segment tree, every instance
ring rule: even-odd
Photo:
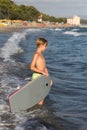
[[[66,18],[55,18],[54,16],[50,16],[46,14],[42,13],[35,8],[36,7],[31,6],[19,5],[15,4],[12,0],[0,0],[0,18],[5,19],[3,18],[10,19],[14,20],[13,19],[15,20],[18,19],[24,20],[37,21],[38,16],[41,14],[43,15],[43,19],[44,21],[59,22],[64,22],[65,23],[66,22]]]

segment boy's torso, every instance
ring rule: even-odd
[[[36,67],[40,70],[45,71],[46,66],[46,62],[44,56],[42,54],[38,54],[37,60],[36,63]]]

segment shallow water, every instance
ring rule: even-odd
[[[86,99],[87,91],[87,28],[68,28],[66,29],[30,29],[22,30],[21,32],[17,32],[0,34],[0,130],[56,130],[87,130],[87,115],[86,117],[87,109],[87,97]],[[49,72],[54,82],[51,90],[48,96],[46,97],[44,105],[41,107],[36,106],[26,111],[18,113],[10,113],[8,103],[8,95],[12,92],[19,86],[23,86],[26,82],[26,78],[30,78],[32,73],[29,69],[29,65],[31,61],[34,52],[36,48],[35,45],[35,39],[38,37],[45,37],[48,41],[48,46],[46,51],[44,55],[46,59]]]

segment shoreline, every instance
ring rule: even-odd
[[[0,33],[6,33],[17,32],[15,31],[19,32],[23,29],[25,29],[25,27],[15,27],[9,26],[11,27],[8,26],[6,27],[0,27]]]
[[[16,26],[0,26],[0,33],[8,33],[15,32],[19,32],[23,29],[36,28],[63,28],[74,27],[76,26],[70,26],[66,24],[61,25],[59,26],[60,25],[55,26],[47,25],[49,26],[45,25],[47,26],[43,26],[43,24],[39,25],[34,25],[36,26],[32,25],[26,26],[22,25]]]

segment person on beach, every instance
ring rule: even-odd
[[[32,74],[32,80],[33,80],[38,77],[42,75],[49,76],[48,70],[47,70],[45,58],[44,59],[43,53],[46,49],[48,44],[47,40],[43,38],[40,38],[36,39],[36,44],[37,48],[35,53],[34,54],[32,61],[30,65],[30,69],[35,72]],[[37,104],[42,105],[43,105],[44,100],[41,101]],[[52,81],[51,80],[50,87],[52,85]]]

